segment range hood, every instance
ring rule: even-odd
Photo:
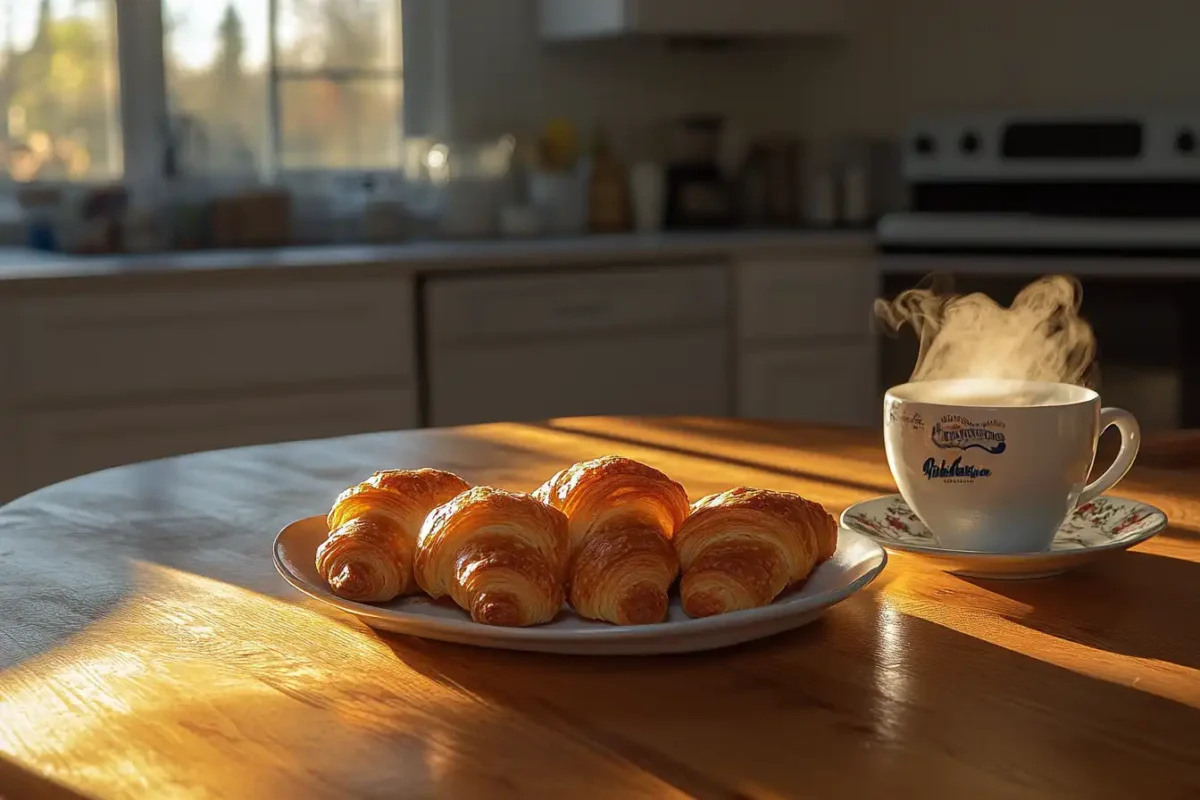
[[[844,33],[848,25],[850,0],[540,0],[540,24],[542,38],[552,41],[562,41],[642,36],[672,38],[710,38],[733,39],[789,36],[826,36]]]

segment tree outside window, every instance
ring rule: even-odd
[[[119,176],[122,166],[113,17],[110,0],[0,0],[0,162],[8,176],[19,181],[101,179]]]

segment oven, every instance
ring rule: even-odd
[[[885,216],[877,226],[885,297],[891,298],[935,273],[949,278],[955,293],[983,292],[1007,306],[1023,286],[1042,275],[1065,274],[1078,278],[1083,290],[1082,312],[1097,338],[1097,385],[1105,403],[1130,409],[1148,431],[1200,426],[1200,267],[1200,111],[1150,114],[1104,114],[1068,117],[990,114],[924,121],[909,132],[903,162],[911,202],[909,210]],[[880,334],[880,383],[886,387],[907,379],[916,361],[917,343],[908,329],[895,338]]]

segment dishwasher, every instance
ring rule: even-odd
[[[432,276],[422,286],[424,321],[425,418],[428,425],[443,426],[505,420],[526,421],[576,415],[729,415],[733,405],[732,367],[726,267],[717,264],[516,274]]]

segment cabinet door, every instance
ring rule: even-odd
[[[191,392],[274,390],[321,382],[411,380],[415,370],[415,317],[410,279],[398,278],[340,281],[280,280],[277,285],[245,285],[100,292],[22,299],[16,309],[17,338],[13,356],[13,397],[26,404],[49,400],[75,404],[94,397],[110,402],[142,403],[147,395],[176,398]]]
[[[745,342],[763,342],[806,339],[812,340],[861,339],[872,333],[873,302],[879,295],[878,272],[874,263],[868,258],[828,258],[824,260],[777,261],[742,263],[737,269],[739,339]]]
[[[498,342],[553,340],[564,337],[605,336],[624,331],[692,328],[722,324],[727,316],[727,271],[720,265],[699,265],[651,268],[625,268],[602,271],[575,271],[542,275],[503,275],[473,278],[453,277],[430,279],[425,290],[428,341],[436,348],[472,343],[490,346]]]
[[[615,333],[603,337],[560,340],[549,339],[490,347],[474,346],[432,351],[429,364],[431,424],[440,426],[504,420],[537,420],[562,416],[605,415],[729,415],[731,402],[728,336],[724,328],[652,333]]]
[[[85,410],[33,411],[20,414],[16,451],[16,485],[0,488],[9,497],[64,479],[110,467],[164,457],[221,448],[407,428],[417,426],[416,393],[412,388],[316,393],[207,402]]]
[[[742,417],[799,421],[819,424],[880,427],[882,418],[882,396],[877,386],[875,348],[873,344],[852,344],[744,352],[741,363],[739,412]]]

